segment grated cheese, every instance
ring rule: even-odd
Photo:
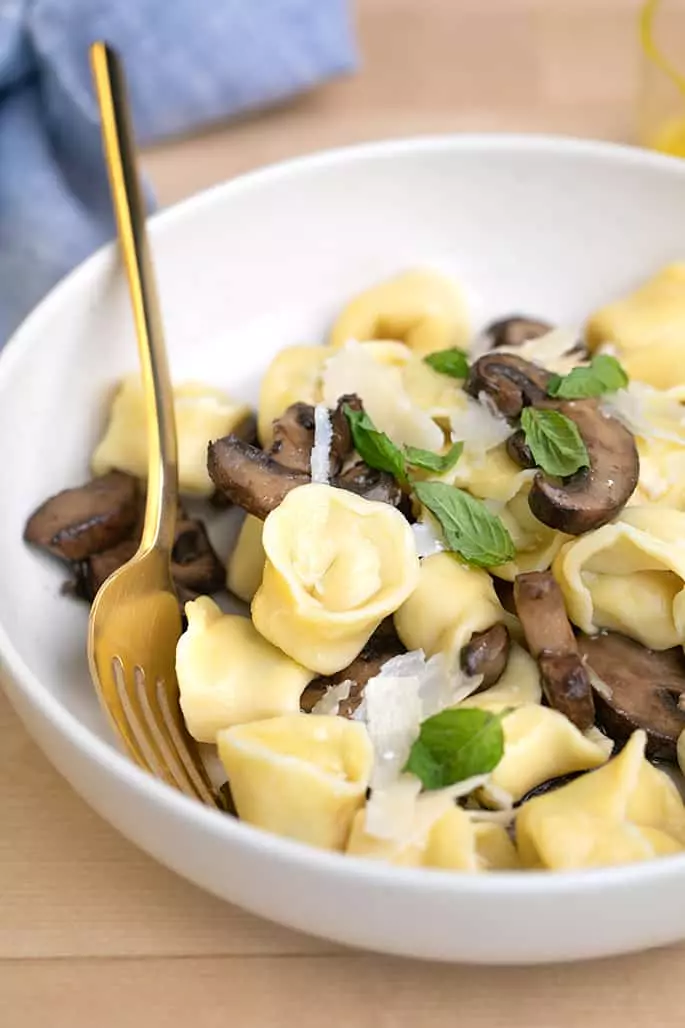
[[[315,409],[315,422],[314,443],[311,453],[311,482],[321,484],[329,484],[330,456],[333,432],[329,410],[324,404],[316,404]]]

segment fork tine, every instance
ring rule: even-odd
[[[144,720],[134,706],[127,684],[124,666],[120,658],[115,656],[112,661],[112,670],[121,712],[126,728],[125,736],[128,744],[133,747],[142,758],[142,762],[153,775],[161,778],[169,784],[174,785],[175,783],[164,763],[160,758],[144,729]]]
[[[198,791],[188,774],[184,762],[180,759],[174,740],[163,730],[163,726],[156,714],[154,690],[154,685],[148,681],[144,671],[139,665],[133,669],[137,695],[142,711],[144,724],[149,734],[153,739],[177,788],[185,794],[197,799],[204,800],[204,796]],[[149,691],[153,691],[153,696],[149,696]]]
[[[208,775],[198,755],[193,753],[194,747],[188,736],[179,723],[172,710],[166,685],[162,680],[158,680],[156,684],[157,708],[161,713],[165,725],[188,777],[193,784],[200,798],[209,805],[216,806],[221,806],[212,786]]]

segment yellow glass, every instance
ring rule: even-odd
[[[640,39],[643,63],[639,108],[638,142],[647,147],[674,156],[685,157],[685,0],[646,0],[641,10],[640,21]]]

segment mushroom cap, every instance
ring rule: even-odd
[[[685,657],[680,647],[662,651],[654,651],[619,633],[603,632],[594,636],[582,634],[578,637],[579,651],[592,671],[606,688],[594,684],[596,707],[599,721],[611,737],[619,743],[624,743],[637,728],[647,733],[646,753],[651,758],[675,762],[678,735],[685,729],[685,712],[678,704],[685,690]]]
[[[503,416],[509,418],[518,418],[523,407],[543,401],[547,398],[547,389],[553,374],[541,366],[510,353],[502,352],[492,352],[480,357],[471,367],[463,389],[477,400],[484,392]]]
[[[515,314],[504,318],[493,321],[486,326],[483,334],[489,342],[492,349],[500,347],[517,347],[528,341],[545,335],[553,329],[553,325],[545,321],[533,318],[520,314]]]
[[[471,676],[483,675],[483,680],[477,691],[481,691],[495,684],[503,673],[507,665],[510,647],[510,636],[505,623],[499,622],[484,631],[474,633],[469,642],[461,651],[461,666],[465,673]]]
[[[207,461],[209,474],[216,487],[228,496],[231,501],[262,520],[279,505],[290,491],[310,481],[310,473],[298,472],[286,467],[263,451],[232,434],[209,444]]]
[[[529,495],[529,506],[535,517],[545,525],[570,535],[579,535],[600,527],[613,519],[624,507],[637,486],[639,475],[639,459],[634,437],[618,419],[602,410],[596,401],[587,399],[554,403],[546,402],[538,405],[557,410],[576,423],[588,453],[590,465],[565,480],[550,477],[540,470],[534,478]]]

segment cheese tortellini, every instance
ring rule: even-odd
[[[252,617],[257,631],[291,658],[321,674],[331,674],[347,666],[353,660],[383,619],[398,609],[414,591],[419,577],[419,565],[412,530],[403,515],[387,504],[365,500],[355,494],[317,483],[295,488],[266,519],[262,536],[266,559],[262,582],[252,602]]]
[[[232,401],[224,392],[206,385],[190,382],[174,387],[174,407],[178,444],[178,463],[179,487],[182,493],[199,496],[210,496],[214,489],[207,470],[207,443],[240,429],[249,419],[251,412],[247,404]],[[91,466],[94,475],[101,475],[115,469],[145,480],[148,472],[148,442],[145,404],[141,380],[136,376],[130,376],[121,383],[112,402],[107,428],[92,456]]]
[[[502,723],[505,743],[503,757],[492,773],[488,784],[505,793],[514,801],[518,801],[532,789],[548,780],[574,772],[595,768],[606,762],[608,755],[607,749],[591,738],[587,738],[562,714],[548,707],[532,704],[519,706],[504,717]],[[483,693],[479,707],[487,707],[487,693]],[[486,785],[484,795],[489,793]]]
[[[394,865],[474,872],[518,869],[520,865],[516,849],[503,826],[492,822],[475,820],[465,811],[450,804],[446,810],[435,802],[436,797],[427,796],[419,800],[415,831],[402,840],[389,840],[377,838],[366,831],[363,811],[355,816],[347,848],[347,854],[385,861]],[[431,817],[430,807],[433,803],[437,813]],[[425,807],[429,808],[428,817],[425,816]]]
[[[350,340],[397,339],[422,356],[451,347],[466,345],[468,340],[468,317],[462,292],[452,279],[433,271],[414,270],[402,274],[376,285],[354,297],[338,317],[331,332],[330,345],[337,348],[343,346]]]
[[[639,731],[634,733],[624,749],[605,766],[545,795],[534,798],[522,806],[516,821],[516,836],[520,855],[526,867],[563,870],[618,865],[685,851],[685,808],[676,787],[666,774],[656,769],[644,757],[646,735]]]
[[[294,714],[227,729],[218,734],[219,755],[227,773],[235,806],[240,818],[253,825],[311,845],[330,850],[344,850],[355,814],[363,806],[373,761],[373,751],[365,726],[340,718]]]
[[[439,553],[422,560],[418,582],[411,594],[395,613],[394,620],[397,633],[408,650],[423,650],[429,657],[442,652],[451,666],[457,666],[462,648],[467,644],[473,634],[489,628],[498,622],[507,620],[507,616],[498,599],[491,579],[487,572],[463,563],[452,554]]]
[[[180,693],[180,704],[189,733],[199,742],[214,743],[220,730],[261,719],[299,711],[300,695],[314,675],[261,637],[249,619],[240,616],[224,614],[212,599],[201,597],[185,605],[188,627],[177,644],[176,668]]]
[[[226,584],[230,592],[246,603],[251,603],[261,583],[266,556],[262,543],[263,522],[253,515],[247,514],[243,522],[235,545],[228,559]]]
[[[685,262],[680,262],[665,267],[631,293],[601,308],[590,317],[586,326],[586,337],[589,347],[594,350],[606,343],[612,345],[630,377],[662,389],[685,383],[685,348],[682,341],[685,336]]]
[[[685,512],[652,507],[628,507],[616,521],[565,545],[554,562],[553,572],[562,590],[570,619],[585,632],[592,634],[603,628],[621,632],[653,649],[660,650],[685,644]]]

